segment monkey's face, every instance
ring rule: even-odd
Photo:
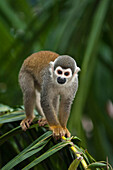
[[[55,69],[54,74],[55,81],[57,84],[64,85],[66,84],[71,80],[72,76],[72,72],[70,68],[67,69],[63,69],[63,68],[59,66]]]

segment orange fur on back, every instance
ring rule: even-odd
[[[27,71],[35,77],[39,84],[40,84],[40,83],[42,80],[42,70],[43,70],[47,67],[50,62],[55,60],[55,59],[60,55],[54,52],[48,51],[39,51],[41,52],[34,53],[30,56],[24,60],[24,62],[22,66],[22,70],[25,71],[23,70]],[[37,79],[38,76],[38,81]]]
[[[33,71],[40,72],[44,68],[51,62],[49,61],[53,61],[60,55],[54,52],[48,51],[41,51],[36,53],[35,53],[30,56],[26,59],[25,58],[24,64],[23,64],[26,69],[31,71],[33,68]]]

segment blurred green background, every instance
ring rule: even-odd
[[[68,126],[73,136],[75,134],[81,138],[85,146],[92,155],[98,160],[106,160],[107,156],[109,161],[113,166],[113,103],[112,105],[113,97],[113,0],[15,0],[1,0],[0,3],[0,103],[2,103],[11,106],[16,106],[22,104],[22,94],[18,82],[18,73],[22,63],[25,58],[35,52],[42,50],[49,50],[54,51],[60,54],[67,54],[73,57],[76,61],[81,70],[79,74],[79,88],[76,96],[73,105],[69,121],[68,122]]]

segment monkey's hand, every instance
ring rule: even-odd
[[[71,134],[67,128],[65,126],[63,129],[65,133],[64,137],[65,135],[68,139],[71,135]]]
[[[35,117],[33,114],[32,116],[28,116],[24,119],[21,121],[20,125],[22,129],[22,130],[26,131],[28,127],[29,129],[30,125]]]
[[[43,126],[49,123],[47,122],[46,118],[42,118],[38,120],[38,122],[39,126]]]
[[[66,132],[60,125],[59,125],[55,126],[50,126],[50,130],[54,131],[53,132],[53,137],[57,138],[55,139],[59,139],[63,136],[65,136]]]

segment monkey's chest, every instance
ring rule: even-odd
[[[52,89],[53,93],[57,94],[55,95],[66,96],[64,95],[68,96],[66,95],[70,94],[70,89],[71,91],[70,87],[66,87],[65,85],[61,86],[63,85],[53,85],[53,89],[52,87],[53,91]]]

